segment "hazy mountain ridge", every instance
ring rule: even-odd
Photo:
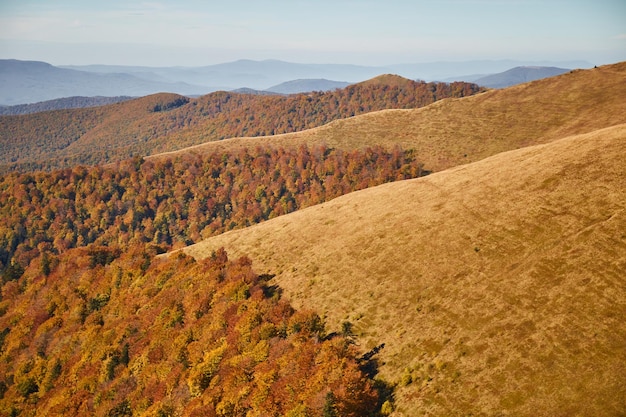
[[[272,60],[260,61],[244,60],[201,67],[147,67],[99,65],[54,67],[48,64],[31,61],[0,60],[0,104],[8,105],[29,103],[71,96],[113,96],[118,95],[141,96],[159,92],[170,92],[194,96],[220,90],[233,90],[241,88],[264,90],[285,82],[301,79],[317,79],[340,80],[350,83],[360,82],[385,73],[394,73],[410,79],[433,81],[439,80],[462,81],[462,74],[490,74],[504,71],[517,66],[546,65],[570,68],[588,68],[593,66],[586,62],[527,62],[507,60],[497,61],[442,62],[434,63],[389,65],[378,67],[332,64],[301,64]],[[15,73],[16,66],[22,68]]]
[[[256,61],[243,59],[238,61],[199,67],[164,67],[160,68],[148,67],[133,67],[100,65],[86,66],[64,66],[70,68],[103,73],[116,72],[125,72],[139,76],[143,74],[152,79],[175,81],[182,81],[192,84],[198,84],[208,86],[212,91],[223,90],[232,90],[240,88],[251,88],[255,90],[265,90],[282,83],[299,79],[346,79],[353,82],[359,82],[373,77],[383,72],[380,68],[354,65],[328,64],[302,64],[273,60]]]
[[[428,81],[448,79],[455,81],[453,77],[468,74],[489,74],[502,72],[517,66],[552,66],[570,68],[590,68],[594,65],[585,61],[538,61],[492,60],[452,62],[438,62],[373,66],[333,64],[308,64],[294,63],[277,60],[256,61],[243,59],[236,61],[200,67],[169,67],[163,68],[96,65],[90,66],[65,66],[65,68],[81,69],[85,71],[110,72],[147,73],[172,81],[183,81],[193,84],[205,84],[207,79],[217,80],[212,85],[233,86],[229,89],[245,87],[263,90],[273,85],[296,79],[315,79],[322,78],[334,80],[342,80],[353,83],[363,81],[384,73],[394,73],[410,79],[422,79]],[[239,83],[248,80],[248,85]]]
[[[32,61],[0,60],[0,103],[8,105],[40,102],[64,97],[81,96],[143,96],[164,91],[185,94],[201,94],[209,92],[206,87],[192,85],[182,82],[160,82],[147,80],[131,74],[121,73],[98,74],[89,72],[55,67],[47,63]]]
[[[553,67],[516,67],[501,73],[485,76],[478,78],[473,81],[478,84],[490,88],[504,88],[523,83],[560,75],[571,70],[568,69]]]
[[[317,91],[330,91],[347,87],[351,83],[324,79],[299,79],[295,80],[289,81],[273,86],[263,91],[273,92],[283,94],[290,94],[303,93]]]
[[[239,88],[234,90],[230,90],[231,92],[240,94],[261,95],[282,95],[282,94],[265,90],[257,90],[250,88],[245,87],[243,88]]]

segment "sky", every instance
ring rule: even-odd
[[[91,64],[169,66],[202,66],[244,59],[276,59],[301,63],[379,65],[444,61],[493,60],[507,59],[541,61],[583,60],[599,65],[626,61],[626,0],[282,0],[222,0],[218,1],[182,0],[173,1],[105,0],[0,0],[0,59],[38,60],[57,65],[84,65]]]

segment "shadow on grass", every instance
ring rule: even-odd
[[[381,416],[386,416],[394,407],[394,385],[380,378],[377,378],[380,364],[377,355],[385,346],[384,342],[369,351],[359,358],[359,367],[364,374],[374,382],[374,388],[378,394],[378,402],[376,410],[371,415],[376,417]]]

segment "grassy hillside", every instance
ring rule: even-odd
[[[123,160],[135,156],[180,149],[188,146],[231,137],[267,135],[298,131],[322,125],[331,121],[382,109],[422,107],[442,98],[467,96],[482,90],[474,84],[462,83],[431,83],[417,82],[397,77],[404,81],[394,80],[393,85],[388,85],[382,80],[353,85],[341,90],[323,93],[319,92],[287,96],[239,94],[230,92],[217,92],[195,99],[163,93],[95,109],[75,109],[16,116],[0,116],[0,172],[12,170],[27,171],[70,167],[80,164],[92,165]]]
[[[393,183],[355,193],[245,229],[225,233],[184,250],[201,259],[223,245],[231,255],[248,254],[259,272],[277,274],[275,280],[296,307],[313,307],[325,315],[330,326],[338,330],[348,320],[365,350],[384,342],[382,375],[398,383],[397,415],[623,415],[626,411],[626,323],[626,288],[623,281],[626,268],[626,124],[617,126],[493,156],[484,160],[419,179]],[[581,113],[577,119],[544,129],[543,141],[575,129],[590,130],[595,120]],[[477,98],[444,103],[416,113],[441,111],[441,107],[457,105],[466,110],[472,99],[487,109],[486,94]],[[537,111],[539,120],[527,119],[529,131],[544,119],[565,119],[568,113]],[[531,110],[522,93],[532,91],[531,85],[513,89],[522,109]],[[492,117],[521,119],[506,107]],[[620,68],[597,71],[606,76]],[[566,75],[575,81],[579,74]],[[506,95],[508,91],[489,93]]]
[[[245,146],[253,147],[258,142],[279,144],[283,146],[298,146],[303,143],[323,143],[331,147],[350,149],[374,145],[399,145],[405,148],[414,148],[427,169],[439,171],[460,164],[476,161],[497,153],[530,145],[544,143],[569,135],[587,132],[626,122],[626,62],[588,70],[579,70],[555,77],[460,99],[443,100],[421,109],[411,110],[387,110],[363,115],[330,123],[322,127],[298,133],[251,139],[237,139],[211,143],[193,148],[192,152],[210,152],[217,148],[223,150]]]

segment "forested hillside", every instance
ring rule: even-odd
[[[393,108],[415,108],[427,105],[443,98],[468,96],[483,90],[476,85],[465,83],[434,83],[416,82],[395,76],[385,76],[339,90],[286,96],[265,96],[218,92],[194,99],[171,94],[159,94],[104,107],[46,112],[29,115],[0,117],[0,172],[12,170],[25,171],[69,167],[81,164],[93,165],[122,160],[130,157],[174,150],[192,145],[231,137],[268,135],[298,131],[325,124],[331,121],[377,110]]]
[[[7,416],[53,415],[90,416],[277,416],[375,416],[385,397],[384,385],[369,378],[368,360],[360,356],[348,335],[328,334],[320,317],[311,311],[296,312],[280,296],[279,291],[253,272],[248,258],[229,261],[224,251],[218,251],[207,261],[197,262],[183,255],[167,261],[152,261],[154,254],[139,245],[121,256],[111,251],[72,250],[46,269],[31,264],[21,281],[5,283],[2,293],[0,324],[0,414]]]
[[[0,266],[4,282],[15,280],[34,258],[45,256],[49,259],[71,248],[95,244],[124,248],[133,243],[152,243],[164,249],[184,246],[224,231],[243,227],[325,201],[352,191],[400,179],[414,178],[423,174],[421,166],[411,151],[396,149],[387,151],[380,147],[350,152],[330,149],[320,146],[309,148],[303,146],[298,149],[266,148],[200,156],[190,155],[174,159],[145,160],[137,158],[109,167],[78,167],[46,173],[0,175]]]

